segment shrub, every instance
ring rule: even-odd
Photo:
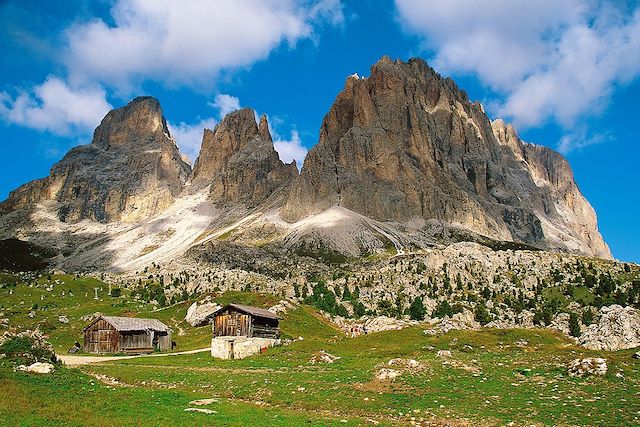
[[[114,288],[112,288],[111,293],[111,297],[120,297],[122,293],[122,289],[118,287]]]
[[[39,332],[33,332],[28,331],[8,336],[6,334],[2,338],[3,340],[0,346],[0,354],[4,354],[6,359],[17,364],[30,364],[36,362],[50,362],[57,363],[57,360],[50,344],[41,336]]]
[[[591,309],[587,307],[587,308],[582,314],[582,323],[586,326],[588,326],[592,324],[594,319],[593,313],[592,313]]]
[[[435,317],[443,318],[445,316],[449,316],[449,317],[453,316],[454,312],[453,308],[451,306],[447,300],[443,300],[445,301],[440,301],[433,312],[432,316]]]

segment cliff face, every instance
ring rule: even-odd
[[[259,124],[256,124],[254,111],[246,108],[228,114],[213,130],[205,129],[200,153],[194,167],[191,179],[193,188],[198,189],[210,185],[210,200],[219,205],[234,203],[241,203],[251,208],[265,201],[275,192],[287,186],[298,174],[295,163],[283,164],[274,148],[266,117],[262,116]]]
[[[158,100],[150,97],[138,97],[124,107],[110,111],[95,130],[92,143],[74,148],[67,153],[62,160],[54,165],[48,177],[27,183],[11,193],[8,199],[2,203],[2,211],[13,211],[32,204],[49,200],[55,202],[58,218],[68,223],[86,219],[102,222],[118,221],[135,222],[149,217],[168,207],[180,192],[190,172],[190,166],[183,161],[173,139],[170,135]]]
[[[175,234],[181,249],[194,243],[171,227],[180,222],[184,232],[198,228],[197,237],[246,218],[234,238],[249,245],[268,240],[280,248],[306,251],[326,249],[355,256],[394,248],[398,254],[406,249],[461,240],[485,241],[489,239],[526,243],[544,249],[559,250],[610,258],[610,252],[598,231],[595,212],[579,191],[567,160],[552,150],[521,141],[514,129],[500,120],[490,121],[479,103],[472,103],[451,79],[444,79],[418,58],[405,63],[384,58],[373,66],[369,78],[349,77],[323,122],[318,143],[309,153],[299,176],[295,164],[283,164],[275,150],[265,115],[256,123],[254,110],[242,109],[228,114],[213,130],[205,129],[201,150],[192,172],[181,156],[169,132],[158,101],[149,97],[136,98],[126,106],[109,112],[95,131],[92,143],[74,148],[52,168],[49,176],[21,186],[0,204],[0,213],[16,213],[0,216],[0,231],[5,237],[47,235],[38,224],[49,223],[51,210],[68,225],[51,224],[72,235],[85,224],[71,225],[84,219],[100,222],[134,222],[140,231],[132,234],[120,247],[129,249],[144,236],[158,235],[157,242],[151,238],[137,253],[147,253],[149,247],[171,247],[164,239]],[[43,201],[45,213],[36,218],[27,211]],[[176,247],[167,255],[171,260],[182,250]],[[241,206],[230,215],[230,210],[214,209]],[[191,220],[183,213],[193,208]]]
[[[568,163],[558,154],[549,149],[521,142],[513,129],[500,121],[491,123],[480,104],[472,103],[452,80],[442,78],[422,60],[414,59],[404,63],[383,58],[373,66],[369,78],[350,77],[322,123],[319,142],[308,154],[300,176],[294,182],[281,212],[283,219],[292,222],[338,205],[376,220],[406,222],[417,218],[434,219],[496,239],[519,241],[547,249],[567,250],[605,257],[612,256],[598,231],[594,211],[578,190]]]

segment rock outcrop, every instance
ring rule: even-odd
[[[209,299],[204,299],[206,300],[194,302],[188,309],[185,317],[185,321],[194,327],[200,327],[212,322],[213,315],[222,307]]]
[[[376,220],[404,223],[435,220],[501,241],[516,241],[547,249],[557,249],[610,258],[610,252],[597,230],[595,213],[577,188],[567,162],[552,150],[522,142],[512,128],[499,121],[491,122],[479,103],[472,103],[451,79],[444,79],[419,58],[405,63],[384,57],[374,65],[368,78],[350,76],[321,125],[319,143],[308,153],[300,177],[295,180],[281,212],[281,218],[291,222],[340,206]]]
[[[611,305],[613,306],[602,307],[599,314],[599,321],[587,327],[579,338],[580,344],[587,348],[595,350],[608,350],[612,351],[640,347],[640,312],[632,307],[623,307],[619,305]]]
[[[158,101],[151,97],[138,97],[124,107],[113,110],[107,114],[95,131],[92,143],[76,147],[69,151],[62,160],[54,165],[48,177],[27,183],[11,193],[8,199],[0,207],[1,211],[14,211],[43,201],[53,201],[59,219],[65,222],[75,222],[85,219],[101,222],[121,221],[134,222],[150,217],[168,207],[180,192],[190,172],[190,167],[182,159],[176,145],[169,132]]]
[[[570,362],[567,366],[567,371],[570,376],[575,377],[583,377],[593,375],[603,376],[607,374],[608,367],[605,359],[601,358],[586,358],[582,359],[578,358]]]
[[[287,186],[298,174],[295,162],[284,164],[275,151],[266,116],[262,116],[258,125],[255,120],[255,114],[252,109],[244,108],[228,114],[213,130],[205,129],[200,153],[194,167],[191,179],[193,188],[198,189],[210,185],[210,199],[219,206],[236,203],[252,208],[267,200],[273,193]]]

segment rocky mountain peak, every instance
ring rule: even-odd
[[[273,142],[272,137],[270,132],[266,114],[262,114],[260,118],[259,126],[259,133],[261,137],[262,140],[268,142]]]
[[[501,121],[491,122],[480,104],[470,102],[466,93],[449,78],[443,78],[422,60],[396,61],[384,57],[371,67],[371,74],[367,78],[349,77],[322,123],[319,142],[308,154],[299,178],[294,182],[281,212],[282,219],[293,221],[339,206],[376,220],[412,223],[436,221],[446,227],[462,228],[473,234],[494,239],[521,242],[547,249],[558,249],[610,257],[609,251],[597,229],[594,211],[578,190],[567,164],[554,151],[522,142],[513,128]]]
[[[93,144],[104,149],[115,147],[134,142],[139,143],[142,139],[160,132],[170,138],[170,134],[159,102],[156,98],[148,96],[134,98],[124,107],[112,110],[105,116],[94,132]]]
[[[150,97],[138,97],[123,107],[109,111],[95,131],[92,143],[72,148],[62,160],[53,166],[48,177],[28,183],[11,193],[8,200],[2,203],[4,210],[13,211],[44,201],[52,201],[59,219],[66,222],[75,222],[86,218],[100,222],[120,221],[133,222],[150,217],[168,207],[180,192],[190,172],[190,166],[183,161],[174,141],[170,136],[158,99]]]
[[[210,199],[219,205],[235,204],[239,203],[253,208],[263,202],[274,193],[286,186],[298,175],[294,164],[288,166],[282,162],[274,148],[266,116],[261,116],[259,125],[256,123],[254,110],[245,108],[228,114],[213,130],[205,129],[201,149],[192,174],[192,185],[196,190],[210,185]]]

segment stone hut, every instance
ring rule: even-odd
[[[280,343],[279,317],[270,311],[260,308],[237,304],[229,304],[216,312],[213,321],[213,335],[211,352],[212,356],[224,359],[239,359],[265,351],[269,348]]]

